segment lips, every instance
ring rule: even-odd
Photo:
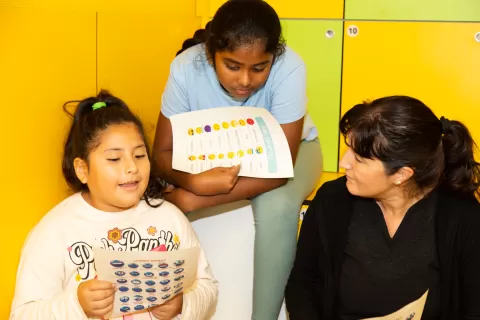
[[[138,187],[139,181],[130,181],[125,183],[119,184],[120,187],[126,190],[134,190]]]
[[[252,89],[245,89],[239,88],[241,89],[235,89],[235,91],[238,95],[242,96],[249,95],[252,91]]]

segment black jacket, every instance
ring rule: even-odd
[[[286,304],[291,320],[337,319],[335,307],[338,283],[344,250],[347,242],[347,235],[354,197],[347,191],[346,178],[342,178],[326,183],[319,189],[304,218],[298,242],[295,262],[286,289]],[[473,198],[460,197],[444,190],[439,190],[436,212],[436,234],[437,248],[440,262],[442,305],[442,320],[467,319],[480,319],[480,204]]]

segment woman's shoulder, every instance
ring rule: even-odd
[[[317,199],[319,200],[322,199],[329,201],[335,201],[339,198],[347,198],[351,196],[346,186],[346,177],[342,176],[334,180],[328,181],[322,184],[322,186],[318,189],[314,200]]]

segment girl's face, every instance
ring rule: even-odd
[[[136,206],[141,199],[147,187],[150,173],[150,165],[144,140],[134,124],[111,125],[100,134],[98,146],[89,153],[88,163],[76,157],[74,164],[77,176],[82,182],[88,184],[89,192],[84,194],[84,198],[93,206],[99,210],[111,212],[122,211]]]
[[[265,46],[261,43],[254,43],[254,44],[241,47],[233,51],[228,51],[216,52],[214,59],[215,68],[219,82],[233,98],[243,100],[247,98],[264,85],[267,80],[270,73],[274,57],[271,53],[265,52]]]

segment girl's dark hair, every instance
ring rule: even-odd
[[[282,30],[280,20],[274,9],[266,2],[262,0],[229,0],[218,9],[212,20],[207,24],[205,29],[197,30],[193,38],[187,39],[183,44],[181,50],[177,52],[177,55],[189,48],[200,43],[204,42],[208,57],[213,60],[216,52],[229,51],[233,51],[238,48],[245,45],[253,45],[260,39],[265,45],[265,51],[272,54],[276,57],[281,56],[285,51],[285,42],[282,36]]]
[[[90,97],[80,101],[70,101],[65,103],[63,107],[64,111],[73,118],[72,124],[65,143],[62,164],[62,169],[65,180],[71,189],[75,192],[84,191],[88,191],[88,186],[80,181],[76,175],[73,163],[75,158],[79,158],[85,160],[88,164],[89,154],[98,146],[100,135],[110,126],[131,123],[136,126],[147,147],[147,153],[150,160],[150,154],[145,137],[144,129],[142,124],[138,117],[133,114],[124,101],[112,95],[107,90],[103,90],[95,97]],[[150,174],[148,185],[144,193],[143,198],[151,207],[158,207],[161,203],[154,205],[150,203],[151,199],[163,199],[164,181],[154,173],[152,168]],[[79,102],[74,113],[69,112],[67,108],[68,103]],[[104,102],[106,106],[93,111],[93,105],[97,102]]]
[[[474,151],[476,146],[467,128],[460,122],[443,118],[439,120],[432,111],[425,104],[418,100],[407,96],[391,96],[356,105],[343,116],[340,123],[340,130],[348,144],[356,154],[364,158],[377,159],[383,162],[387,175],[392,175],[403,167],[411,167],[414,171],[412,192],[422,192],[440,185],[454,192],[465,195],[479,195],[480,175],[480,164],[474,160]]]

